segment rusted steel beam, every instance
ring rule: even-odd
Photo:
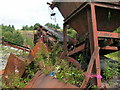
[[[90,74],[92,73],[92,71],[95,59],[98,57],[99,49],[101,48],[97,47],[96,48],[93,53],[90,60],[87,70],[88,71],[85,73]],[[90,78],[91,77],[85,77],[85,78],[80,88],[85,88]]]
[[[15,48],[28,52],[30,52],[30,50],[28,49],[23,48],[18,46],[12,45],[9,44],[9,43],[2,41],[2,44],[6,45],[4,46],[9,46]]]
[[[44,43],[42,39],[39,39],[39,40],[31,51],[29,55],[29,56],[33,56],[31,57],[35,58],[37,53],[41,50],[41,45],[43,45],[44,49],[49,51],[49,49],[45,43]]]
[[[97,31],[97,33],[98,37],[102,37],[111,38],[120,38],[120,33],[116,33],[108,32],[101,31]]]
[[[95,49],[95,48],[99,46],[98,43],[97,30],[97,22],[96,17],[95,6],[92,2],[91,4],[91,11],[92,23],[93,31],[93,35],[94,39],[93,37],[94,43],[93,41],[94,45],[94,51]],[[99,75],[101,74],[100,65],[100,60],[99,53],[98,51],[96,57],[97,55],[96,59],[95,63],[96,61],[96,74]],[[101,86],[101,79],[98,79],[97,77],[97,85],[99,89]]]
[[[8,61],[5,68],[4,72],[3,77],[5,80],[9,79],[9,78],[12,74],[16,75],[20,77],[22,76],[25,70],[26,64],[25,60],[22,59],[18,57],[11,53],[8,59]],[[9,82],[9,81],[8,80],[8,82]]]
[[[87,9],[87,13],[88,17],[87,15],[88,21],[88,27],[89,35],[90,45],[90,49],[91,55],[92,55],[96,47],[99,47],[98,44],[97,27],[96,15],[95,10],[95,6],[92,2],[90,5],[90,9]],[[100,70],[100,62],[99,53],[97,53],[96,57],[97,55],[96,60],[96,69],[97,75],[100,75],[101,71]],[[97,79],[97,85],[100,89],[101,83],[101,79]],[[84,82],[83,84],[82,87],[84,87],[87,85],[84,85],[88,83],[84,83],[87,82],[85,81],[90,79],[87,78]],[[95,72],[95,68],[94,66],[94,70]]]
[[[119,50],[118,47],[112,46],[107,46],[105,47],[101,47],[101,49],[106,50]]]
[[[77,47],[75,47],[71,52],[70,50],[67,54],[67,56],[73,55],[73,54],[83,50],[85,46],[85,43],[81,45]]]
[[[71,57],[67,57],[67,61],[70,62],[80,70],[81,68],[81,66],[79,62],[73,58]]]
[[[115,9],[120,10],[120,6],[114,4],[114,5],[107,4],[99,3],[94,3],[95,7],[96,6],[107,8]]]

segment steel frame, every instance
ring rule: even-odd
[[[98,37],[102,37],[111,38],[116,38],[120,39],[120,34],[119,33],[115,33],[102,31],[97,31]]]
[[[120,7],[112,5],[107,5],[99,3],[89,3],[90,7],[90,11],[89,9],[87,10],[88,18],[87,16],[88,20],[88,26],[89,36],[90,44],[91,58],[87,71],[87,73],[90,73],[88,74],[92,73],[93,66],[94,64],[94,60],[95,62],[96,70],[96,74],[99,75],[101,74],[100,66],[100,62],[99,49],[110,50],[118,50],[118,48],[113,46],[108,46],[100,48],[98,44],[98,37],[112,38],[116,38],[118,39],[120,38],[120,34],[116,33],[107,32],[103,31],[96,31],[98,30],[97,27],[97,23],[96,16],[95,7],[97,6],[107,8],[115,9],[120,10]],[[74,50],[67,52],[67,43],[65,37],[66,39],[66,29],[64,25],[64,49],[65,49],[64,54],[71,55],[81,50],[85,47],[83,46],[82,45],[77,48],[74,49]],[[85,4],[83,7],[79,7],[76,11],[75,9],[76,12],[73,13],[64,20],[66,25],[67,23],[67,22],[78,13],[80,13],[81,10],[89,4]],[[81,88],[85,88],[90,78],[88,77],[86,77],[83,82],[81,86]],[[101,79],[98,79],[97,77],[97,85],[99,89],[101,86]],[[66,58],[71,60],[75,61],[74,60],[70,58]],[[79,47],[79,50],[78,49]]]

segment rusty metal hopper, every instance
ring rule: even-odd
[[[79,36],[84,35],[87,31],[88,33],[88,17],[90,17],[87,12],[88,9],[90,9],[90,3],[86,2],[53,2],[53,4],[51,6],[52,10],[55,7],[57,7],[63,16],[65,20],[65,22],[66,22],[74,29],[78,32]],[[98,31],[104,31],[111,32],[113,31],[120,26],[120,9],[119,9],[115,7],[120,5],[117,3],[116,3],[100,2],[102,3],[98,2],[94,4],[96,4],[96,13],[97,23],[97,27]],[[97,0],[99,1],[101,0]]]

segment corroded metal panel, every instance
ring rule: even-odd
[[[47,76],[43,74],[39,71],[38,71],[33,78],[24,88],[79,88],[73,85],[71,85],[58,81],[60,80],[55,79],[52,77],[47,75]]]
[[[23,74],[25,70],[26,64],[25,65],[25,60],[22,59],[18,57],[11,53],[8,59],[8,61],[5,68],[3,76],[5,79],[8,79],[10,75],[14,74],[15,75],[19,75],[21,77]]]
[[[72,3],[74,2],[58,2],[55,4],[51,5],[52,9],[54,6],[57,7],[65,19],[65,22],[68,24],[78,32],[79,36],[83,36],[87,31],[88,33],[88,25],[87,18],[90,16],[87,16],[87,9],[90,9],[90,4],[88,3],[76,2]],[[96,16],[97,20],[97,29],[99,30],[111,32],[113,31],[120,26],[120,17],[119,19],[120,13],[120,5],[119,7],[118,3],[114,3],[110,2],[112,3],[106,2],[107,3],[102,3],[98,2],[100,3],[95,3]]]

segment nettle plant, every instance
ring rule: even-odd
[[[25,83],[25,80],[27,80],[20,77],[18,76],[20,75],[16,75],[12,73],[11,73],[8,79],[7,78],[7,82],[5,79],[2,79],[2,88],[22,88],[28,83]]]
[[[106,80],[109,79],[111,79],[115,77],[116,76],[120,75],[119,68],[118,70],[119,64],[117,63],[112,63],[108,61],[107,60],[107,64],[108,64],[103,71],[103,74]]]
[[[42,72],[43,73],[47,75],[48,75],[52,72],[54,72],[55,73],[54,78],[58,78],[57,79],[66,83],[72,84],[78,86],[80,86],[84,78],[83,73],[83,71],[82,70],[78,70],[78,69],[68,62],[62,59],[58,58],[58,57],[60,54],[62,50],[62,48],[57,46],[60,46],[57,44],[58,45],[53,45],[55,46],[51,47],[51,51],[50,52],[45,49],[43,45],[42,44],[40,52],[37,55],[37,56],[34,61],[36,63],[34,64],[38,66],[39,63],[39,68]]]

